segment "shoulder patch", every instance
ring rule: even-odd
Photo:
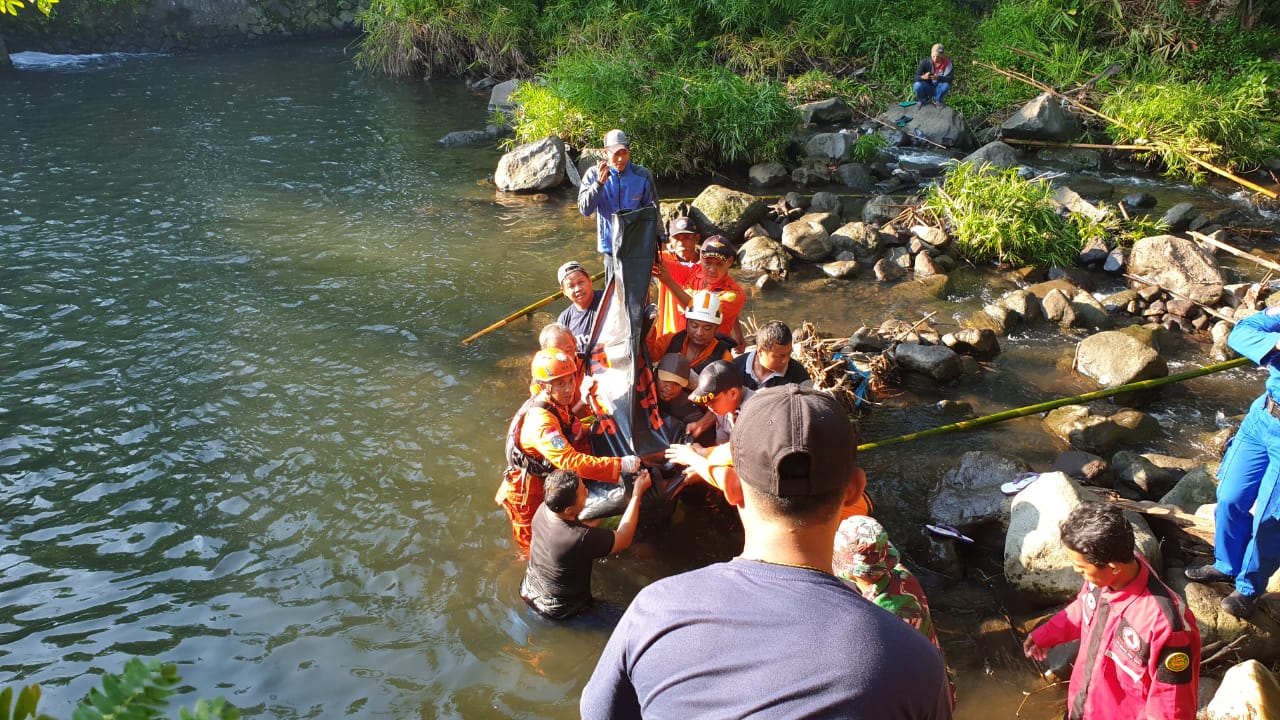
[[[1157,681],[1167,684],[1177,685],[1191,683],[1193,676],[1190,646],[1166,646],[1161,652],[1157,674]]]

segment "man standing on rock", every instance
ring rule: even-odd
[[[596,167],[588,170],[583,176],[578,195],[578,206],[581,213],[588,218],[594,212],[597,218],[597,249],[601,254],[612,255],[613,214],[658,205],[658,197],[650,172],[645,168],[630,161],[629,141],[624,132],[615,128],[607,133],[604,140],[606,160],[601,160]]]
[[[943,44],[933,44],[930,57],[921,60],[918,65],[913,87],[917,100],[922,106],[931,100],[936,107],[945,105],[945,97],[952,85],[954,67],[951,59],[944,54]]]
[[[1133,528],[1118,508],[1104,502],[1086,502],[1075,507],[1061,525],[1061,540],[1073,569],[1086,580],[1074,602],[1028,635],[1023,648],[1027,656],[1041,662],[1047,658],[1048,648],[1076,639],[1081,641],[1069,683],[1066,716],[1069,720],[1126,720],[1134,718],[1160,718],[1164,720],[1193,720],[1196,716],[1201,643],[1197,622],[1182,598],[1166,586],[1143,558],[1135,553]]]
[[[1280,404],[1280,313],[1280,305],[1241,319],[1227,338],[1231,349],[1270,370],[1263,393],[1255,400],[1224,455],[1218,474],[1214,564],[1186,569],[1188,579],[1201,582],[1234,582],[1234,591],[1222,600],[1223,610],[1240,619],[1254,614],[1259,595],[1265,591],[1269,579],[1280,566]]]

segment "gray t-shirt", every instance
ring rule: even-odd
[[[952,715],[944,663],[937,649],[915,629],[868,601],[829,573],[737,559],[656,581],[638,594],[612,635],[582,695],[579,707],[584,720],[640,718],[824,718],[860,720],[945,720]]]

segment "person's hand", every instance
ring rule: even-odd
[[[605,184],[609,176],[609,166],[607,162],[602,160],[597,164],[598,183],[602,186]]]
[[[651,487],[652,481],[649,470],[643,470],[637,476],[633,490],[633,496],[637,497],[641,496]]]
[[[686,431],[691,435],[696,437],[706,431],[714,425],[716,421],[716,417],[714,413],[708,410],[702,417],[686,426]]]
[[[1042,662],[1047,658],[1048,650],[1037,645],[1029,635],[1024,642],[1023,647],[1026,657]]]
[[[621,471],[628,474],[636,472],[640,467],[641,461],[639,456],[629,455],[621,458]]]
[[[666,449],[665,454],[666,459],[678,465],[689,466],[693,464],[703,457],[703,453],[698,452],[699,445],[693,444],[673,444]]]

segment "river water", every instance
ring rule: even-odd
[[[0,149],[0,507],[0,684],[41,683],[45,711],[61,717],[107,672],[136,654],[178,663],[186,685],[181,701],[222,694],[253,718],[576,717],[576,697],[609,633],[601,624],[552,625],[533,616],[516,597],[522,570],[509,547],[505,519],[492,501],[501,468],[501,437],[527,383],[527,359],[544,313],[464,348],[459,339],[554,289],[554,270],[564,259],[591,259],[594,228],[564,196],[545,202],[501,201],[481,182],[499,158],[496,148],[445,148],[435,141],[449,131],[483,126],[486,99],[456,85],[371,78],[352,68],[349,49],[329,43],[182,56],[26,57],[30,67],[0,84],[8,137]],[[843,332],[893,316],[912,321],[934,308],[945,325],[1001,292],[1000,282],[961,272],[954,297],[938,302],[898,289],[801,277],[782,292],[749,300],[747,314]],[[918,534],[926,488],[965,450],[990,447],[1045,466],[1057,451],[1033,417],[974,434],[870,453],[862,458],[891,531]],[[678,512],[668,532],[598,566],[596,594],[621,606],[650,580],[735,554],[727,519],[698,508]],[[1017,337],[983,380],[944,392],[984,413],[1094,388],[1060,369],[1075,343],[1047,330]],[[1240,370],[1173,390],[1156,414],[1173,427],[1154,449],[1197,455],[1192,432],[1243,410],[1261,381]],[[1028,669],[995,676],[961,669],[961,718],[1014,708],[1035,679]],[[927,408],[882,410],[867,422],[868,440],[935,425],[942,419]],[[1187,366],[1204,361],[1193,347],[1174,360]]]

